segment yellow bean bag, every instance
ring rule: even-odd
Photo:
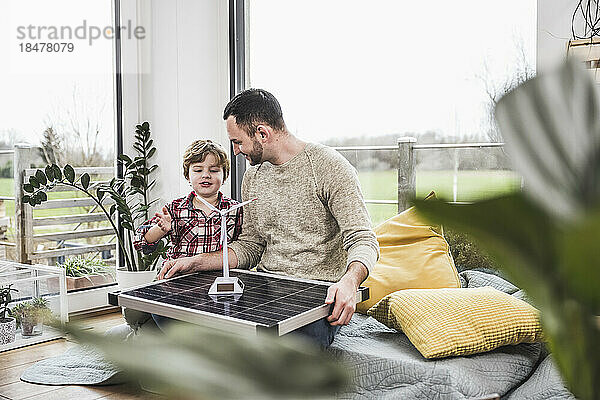
[[[384,222],[375,229],[380,248],[380,258],[367,279],[361,285],[369,287],[370,293],[369,299],[357,305],[357,312],[365,313],[372,306],[387,295],[402,289],[425,288],[460,288],[460,282],[448,245],[443,236],[441,227],[431,225],[422,221],[414,208],[410,208]],[[435,195],[432,191],[425,199],[434,199]]]

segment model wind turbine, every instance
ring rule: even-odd
[[[223,253],[223,276],[215,279],[208,292],[210,296],[229,295],[233,295],[237,299],[243,292],[244,287],[243,282],[236,277],[229,277],[228,253],[227,242],[228,244],[227,231],[227,225],[226,220],[227,214],[251,202],[256,200],[256,198],[237,204],[227,209],[220,210],[198,195],[197,198],[213,211],[219,213],[221,217],[221,238]]]

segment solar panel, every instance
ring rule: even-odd
[[[238,277],[243,281],[245,288],[242,296],[236,300],[231,296],[224,296],[216,300],[208,295],[208,291],[215,278],[222,275],[222,271],[209,271],[194,273],[152,283],[123,291],[109,294],[109,302],[114,305],[123,306],[180,320],[235,332],[270,333],[282,335],[329,315],[331,306],[324,303],[330,283],[293,278],[285,276],[242,270],[232,270],[229,275]],[[357,302],[366,300],[369,296],[368,288],[361,287],[357,292]]]

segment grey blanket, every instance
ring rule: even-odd
[[[387,327],[370,317],[356,314],[349,325],[341,329],[330,348],[353,372],[355,386],[339,396],[340,398],[377,399],[457,399],[480,398],[497,392],[504,399],[570,399],[574,398],[564,386],[543,344],[539,343],[503,347],[490,352],[462,357],[455,357],[436,360],[427,360],[420,354],[403,333]],[[522,291],[507,281],[494,275],[476,271],[466,271],[460,274],[463,287],[475,287],[490,286],[527,301]]]

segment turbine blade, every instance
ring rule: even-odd
[[[228,213],[254,201],[258,199],[257,198],[253,198],[253,199],[237,204],[233,206],[226,210],[222,210],[221,213],[227,214]]]
[[[216,212],[221,214],[221,211],[204,199],[201,196],[197,196],[197,198],[213,211],[217,211]]]

